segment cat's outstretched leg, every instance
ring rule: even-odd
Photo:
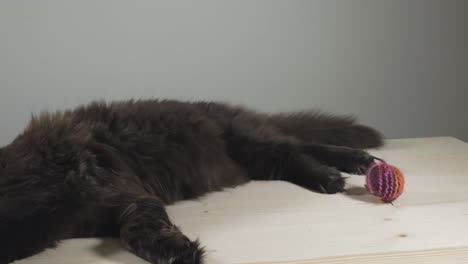
[[[288,181],[312,190],[325,193],[335,193],[344,191],[344,187],[345,181],[338,170],[321,163],[309,155],[303,153],[300,147],[302,144],[290,139],[261,128],[247,128],[239,126],[233,127],[225,132],[227,153],[244,168],[251,179],[258,180],[281,180]]]
[[[327,145],[308,143],[310,144],[302,144],[301,147],[302,151],[325,165],[333,167],[343,172],[354,174],[365,174],[367,170],[374,162],[374,157],[369,154],[365,151],[360,149],[356,149],[347,147]]]
[[[120,208],[119,225],[120,223],[120,239],[123,246],[131,252],[154,264],[170,263],[173,264],[197,264],[202,263],[203,251],[200,247],[197,241],[190,241],[170,220],[161,201],[155,197],[145,196],[143,197],[130,197],[125,200]]]
[[[341,176],[340,171],[351,173],[362,174],[373,162],[373,158],[364,151],[343,147],[337,147],[324,145],[303,143],[261,127],[246,127],[239,124],[231,127],[225,134],[227,150],[230,156],[246,170],[250,178],[257,180],[281,180],[288,181],[313,190],[326,193],[335,193],[344,191],[345,179]]]

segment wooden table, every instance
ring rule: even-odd
[[[208,252],[207,264],[232,263],[294,263],[298,264],[333,263],[468,263],[468,144],[451,137],[427,138],[389,140],[384,148],[370,152],[399,167],[406,176],[405,192],[393,205],[381,203],[378,199],[368,194],[363,187],[364,176],[351,176],[348,181],[347,193],[334,195],[317,194],[285,182],[253,182],[237,188],[210,194],[198,200],[182,202],[167,208],[173,220],[191,238],[199,237]],[[21,264],[137,264],[146,262],[121,249],[115,239],[75,239],[64,241],[56,250],[49,250],[39,255],[14,263]]]

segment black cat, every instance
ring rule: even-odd
[[[318,192],[329,193],[342,192],[345,182],[339,171],[361,174],[373,163],[373,159],[357,148],[377,147],[383,143],[379,133],[370,128],[356,124],[351,118],[333,116],[310,112],[283,114],[264,114],[221,103],[145,100],[109,103],[95,103],[72,110],[33,117],[28,127],[10,144],[0,150],[0,264],[6,263],[32,255],[56,244],[59,240],[73,237],[110,236],[119,237],[123,247],[152,263],[202,263],[203,251],[197,241],[191,241],[171,223],[165,210],[165,205],[181,200],[195,198],[206,193],[241,184],[251,180],[284,180]]]

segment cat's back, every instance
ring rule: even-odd
[[[119,157],[139,178],[150,192],[157,193],[166,202],[194,197],[219,188],[238,184],[245,181],[243,173],[226,153],[222,127],[214,120],[194,104],[175,101],[144,100],[138,101],[115,102],[110,104],[94,103],[76,110],[73,115],[77,122],[96,123],[92,127],[92,144],[97,143],[99,147],[105,149],[109,146],[116,150]]]
[[[63,113],[70,118],[70,126],[79,127],[81,126],[88,127],[91,131],[102,130],[112,136],[120,136],[123,138],[133,136],[179,135],[183,134],[187,136],[199,134],[209,134],[212,136],[221,134],[220,128],[202,111],[197,108],[193,104],[171,100],[131,100],[127,101],[119,101],[110,103],[100,102],[94,102]]]

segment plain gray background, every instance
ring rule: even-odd
[[[468,0],[402,0],[238,1],[62,1],[37,1],[1,0],[0,5],[0,145],[6,144],[24,128],[32,112],[70,107],[96,99],[161,98],[221,100],[242,104],[266,111],[298,110],[305,108],[319,108],[333,113],[354,114],[363,122],[379,129],[388,137],[454,136],[468,140],[467,104],[468,90]]]

